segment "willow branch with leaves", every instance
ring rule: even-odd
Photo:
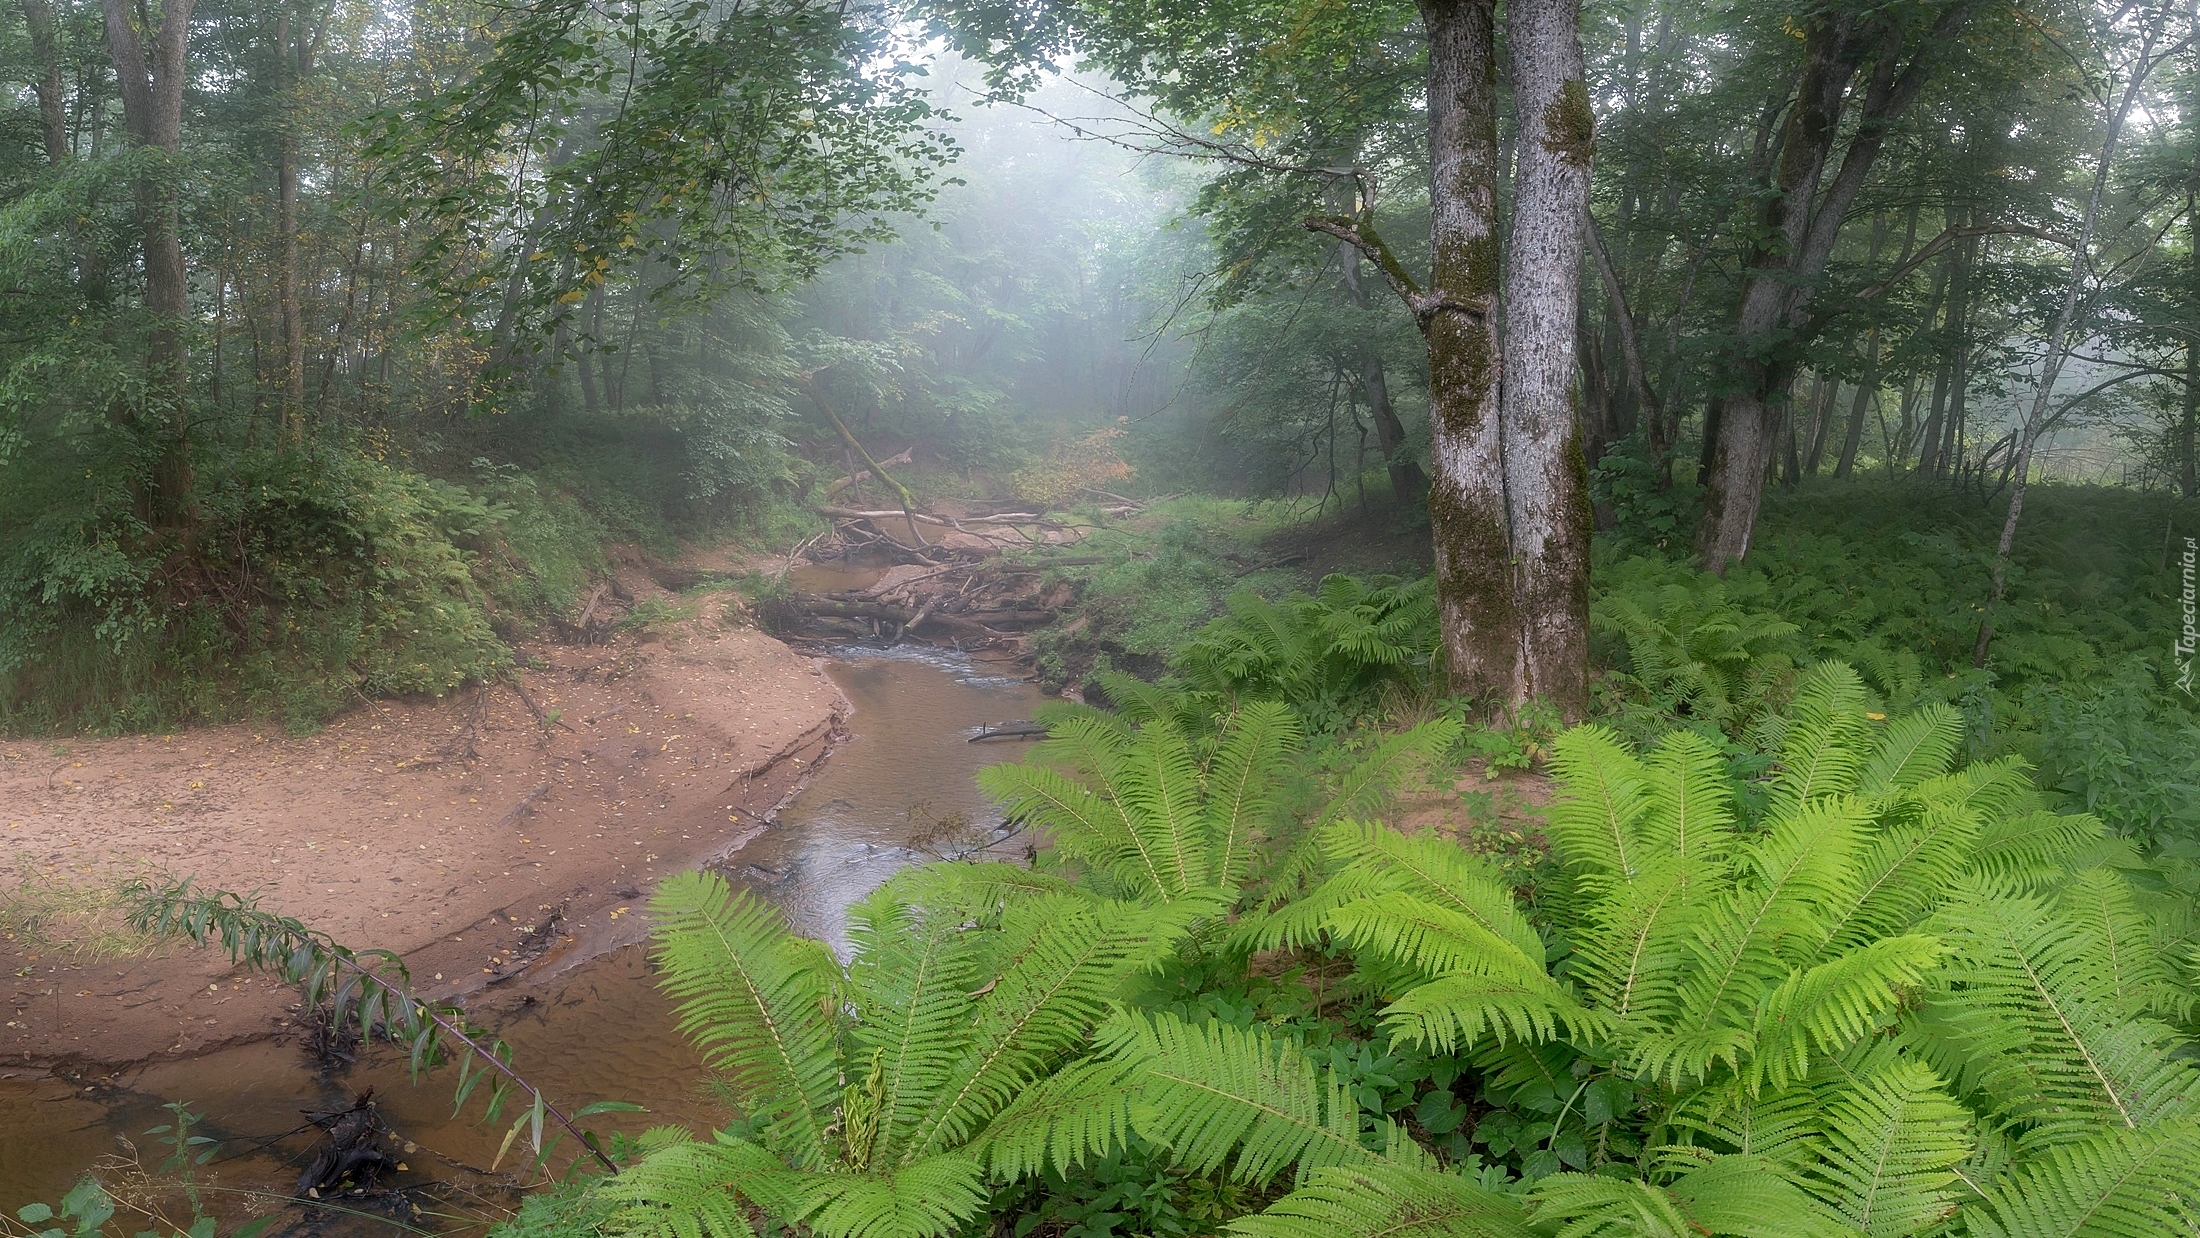
[[[372,1039],[378,1025],[391,1041],[407,1045],[414,1075],[437,1064],[449,1044],[461,1048],[455,1107],[460,1109],[484,1078],[491,1080],[485,1119],[497,1121],[506,1097],[515,1089],[532,1098],[507,1135],[506,1147],[521,1129],[528,1129],[538,1164],[556,1144],[544,1145],[544,1122],[554,1122],[581,1144],[610,1175],[619,1170],[594,1137],[512,1068],[510,1049],[502,1040],[483,1040],[458,1007],[433,1005],[413,995],[409,971],[398,954],[384,950],[354,951],[295,919],[261,909],[256,898],[224,891],[201,892],[186,878],[159,885],[140,880],[124,889],[133,906],[128,918],[132,928],[157,938],[185,937],[202,946],[218,939],[235,963],[302,987],[308,1008],[330,1000],[332,1032],[354,1024],[362,1038]],[[590,1105],[575,1117],[627,1106]]]

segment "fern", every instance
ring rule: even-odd
[[[962,1229],[988,1202],[987,1167],[1012,1176],[1075,1161],[1124,1138],[1129,1094],[1099,1067],[1056,1074],[1082,1054],[1128,978],[1170,954],[1193,918],[1214,913],[1213,901],[1190,897],[1162,908],[1101,900],[987,865],[912,870],[851,910],[852,957],[844,971],[820,943],[787,935],[776,913],[705,873],[672,878],[658,894],[657,952],[683,1025],[761,1134],[660,1146],[618,1181],[619,1224],[663,1238],[737,1238],[751,1234],[751,1209],[830,1238],[932,1238]]]
[[[1521,1201],[1452,1174],[1392,1165],[1325,1167],[1311,1172],[1303,1185],[1259,1214],[1231,1222],[1230,1232],[1257,1238],[1531,1238],[1537,1231],[1529,1226]]]
[[[1820,1158],[1809,1174],[1823,1184],[1820,1196],[1871,1238],[1894,1238],[1927,1230],[1955,1210],[1956,1166],[1972,1152],[1971,1115],[1946,1094],[1938,1077],[1920,1062],[1895,1059],[1836,1094],[1824,1115]]]
[[[2161,1238],[2168,1234],[2189,1234],[2200,1221],[2200,1128],[2187,1121],[2145,1130],[2110,1130],[2053,1150],[2015,1172],[1978,1203],[1962,1210],[1967,1232],[1975,1238]]]
[[[1145,1086],[1136,1110],[1139,1133],[1170,1148],[1177,1163],[1194,1173],[1207,1172],[1229,1162],[1236,1177],[1259,1183],[1296,1164],[1302,1172],[1325,1166],[1371,1163],[1379,1158],[1360,1142],[1359,1107],[1331,1074],[1324,1082],[1291,1042],[1257,1030],[1216,1023],[1192,1024],[1168,1014],[1146,1016],[1122,1015],[1111,1022],[1105,1034],[1112,1057],[1134,1063]]]
[[[770,1120],[774,1146],[809,1169],[826,1162],[824,1132],[838,1103],[837,1027],[833,994],[840,971],[823,945],[787,934],[778,913],[746,892],[733,893],[720,876],[692,871],[666,879],[653,900],[656,948],[666,991],[678,1004],[678,1022],[711,1067],[725,1078],[737,1100],[753,1114]]]

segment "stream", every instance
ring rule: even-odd
[[[196,1175],[225,1236],[243,1216],[264,1214],[290,1195],[314,1144],[300,1111],[341,1109],[369,1086],[408,1163],[394,1184],[415,1187],[413,1227],[432,1231],[503,1216],[517,1202],[508,1175],[489,1174],[508,1123],[482,1124],[478,1095],[455,1121],[451,1112],[455,1071],[447,1067],[413,1083],[400,1056],[379,1049],[343,1075],[322,1076],[297,1045],[264,1042],[135,1070],[110,1085],[83,1087],[60,1080],[0,1080],[0,1208],[58,1199],[85,1170],[136,1144],[141,1165],[155,1169],[170,1151],[145,1131],[172,1120],[164,1106],[179,1100],[204,1117],[194,1132],[220,1141],[215,1157]],[[847,908],[907,864],[984,847],[1004,857],[1023,855],[1025,842],[986,831],[1000,816],[972,782],[978,768],[1025,752],[1015,742],[968,743],[979,728],[1029,716],[1040,698],[1034,686],[961,658],[907,646],[895,650],[837,649],[827,670],[853,705],[849,737],[770,827],[713,866],[783,909],[795,931],[842,945]],[[603,1135],[673,1123],[704,1133],[727,1114],[709,1091],[702,1064],[674,1028],[670,1006],[655,988],[645,952],[636,945],[534,979],[515,1015],[486,1019],[511,1046],[517,1068],[569,1111],[598,1099],[639,1103],[648,1113],[599,1115],[585,1123]],[[524,1157],[517,1147],[503,1158],[506,1171]],[[850,586],[819,578],[805,588]],[[387,1229],[363,1222],[336,1230]]]

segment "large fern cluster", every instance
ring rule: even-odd
[[[1547,940],[1489,868],[1449,844],[1362,827],[1330,830],[1331,876],[1305,900],[1272,913],[1259,931],[1279,945],[1323,935],[1352,948],[1392,995],[1383,1015],[1394,1035],[1473,1055],[1495,1096],[1536,1085],[1576,1097],[1607,1078],[1625,1086],[1648,1137],[1633,1161],[1542,1179],[1530,1213],[1568,1233],[2116,1235],[2192,1232],[2200,1190],[2200,1077],[2179,1027],[2192,997],[2127,878],[2100,861],[2121,858],[2091,819],[2042,813],[2021,768],[2008,760],[1951,772],[1960,720],[1936,706],[1876,727],[1853,671],[1824,667],[1806,676],[1788,718],[1763,819],[1743,829],[1717,753],[1696,734],[1676,733],[1639,758],[1599,727],[1576,728],[1560,740],[1556,765],[1562,790],[1547,827],[1565,876],[1540,909]],[[1333,1184],[1291,1208],[1321,1204],[1324,1223],[1356,1234]],[[1375,1218],[1386,1205],[1372,1197],[1355,1206]]]
[[[746,1115],[748,1126],[699,1141],[678,1130],[652,1132],[649,1157],[605,1186],[622,1229],[669,1238],[752,1236],[763,1217],[836,1238],[927,1236],[952,1232],[983,1211],[988,1196],[981,1147],[1016,1146],[1029,1117],[1003,1111],[1083,1050],[1126,977],[1169,951],[1198,907],[1160,908],[1097,899],[1007,867],[967,866],[908,874],[852,909],[852,959],[844,968],[822,943],[788,934],[778,912],[706,873],[668,879],[654,901],[657,953],[683,1026]]]
[[[1325,577],[1313,594],[1275,603],[1245,591],[1227,598],[1226,611],[1189,642],[1172,664],[1187,689],[1222,703],[1259,699],[1288,701],[1318,729],[1327,729],[1372,706],[1385,685],[1416,686],[1426,683],[1437,649],[1436,603],[1432,576],[1404,582],[1335,574]]]
[[[1235,898],[1259,854],[1285,831],[1287,789],[1302,742],[1302,727],[1294,711],[1280,703],[1258,700],[1212,715],[1199,695],[1131,682],[1119,687],[1120,713],[1071,708],[1054,714],[1048,738],[1029,762],[991,766],[978,774],[979,785],[1015,816],[1045,831],[1056,857],[1067,861],[1105,895],[1165,902],[1198,893]],[[1316,828],[1348,812],[1373,806],[1404,777],[1439,757],[1457,737],[1456,722],[1440,719],[1383,739],[1330,779],[1308,817]]]
[[[1829,665],[1802,676],[1790,711],[1759,729],[1778,757],[1746,814],[1724,757],[1699,733],[1679,732],[1638,753],[1602,727],[1575,728],[1558,741],[1547,832],[1559,873],[1528,902],[1487,861],[1452,842],[1352,820],[1345,809],[1449,737],[1442,729],[1399,737],[1309,813],[1285,811],[1299,725],[1284,707],[1254,703],[1217,714],[1186,693],[1129,691],[1122,714],[1064,713],[1041,760],[988,773],[986,785],[1053,838],[1065,861],[1037,873],[999,865],[940,865],[901,876],[855,911],[850,962],[784,932],[775,913],[707,877],[675,880],[660,897],[659,951],[686,1027],[729,1083],[748,1121],[705,1142],[659,1132],[651,1156],[607,1187],[621,1227],[665,1238],[737,1238],[771,1223],[837,1238],[930,1238],[977,1231],[1000,1186],[1130,1152],[1250,1185],[1270,1206],[1229,1226],[1253,1238],[1618,1236],[2157,1238],[2200,1226],[2200,1078],[2190,1037],[2189,910],[2170,915],[2126,874],[2136,858],[2090,819],[2044,813],[2021,765],[2008,760],[1955,768],[1960,719],[1939,705],[1885,721],[1854,671]],[[1536,1167],[1438,1157],[1401,1120],[1366,1111],[1356,1091],[1287,1027],[1137,1008],[1138,977],[1196,945],[1211,959],[1308,950],[1347,954],[1391,1039],[1470,1062],[1487,1105],[1560,1098]],[[1561,1165],[1546,1149],[1594,1120],[1601,1152]]]

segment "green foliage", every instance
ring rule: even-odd
[[[713,876],[693,874],[668,879],[656,898],[658,955],[685,1028],[726,1081],[755,1133],[720,1131],[712,1142],[669,1142],[604,1189],[624,1228],[662,1235],[751,1234],[746,1206],[832,1236],[932,1236],[951,1232],[984,1210],[984,1161],[1032,1167],[1031,1131],[1047,1129],[1042,1082],[1081,1048],[1112,997],[1132,975],[1155,964],[1185,931],[1188,913],[1089,899],[1010,870],[948,868],[898,878],[853,910],[853,957],[844,970],[822,944],[786,934],[777,914]]]
[[[2130,1233],[2183,1215],[2186,1176],[2200,1171],[2199,1078],[2188,1060],[2185,991],[2133,884],[2103,861],[2119,854],[2092,819],[2049,815],[2013,760],[1950,768],[1961,743],[1960,717],[1936,704],[1880,724],[1854,671],[1821,665],[1805,675],[1785,716],[1761,820],[1742,820],[1720,750],[1693,732],[1675,732],[1639,757],[1599,727],[1563,735],[1554,762],[1561,789],[1546,825],[1562,873],[1530,911],[1479,861],[1448,843],[1336,826],[1324,836],[1328,877],[1302,900],[1269,913],[1264,941],[1334,942],[1355,952],[1364,978],[1390,995],[1381,1017],[1396,1037],[1469,1054],[1493,1106],[1475,1136],[1538,1181],[1532,1217],[1573,1232],[1924,1234],[1959,1216],[1977,1232]],[[1522,1149],[1523,1127],[1565,1097]],[[1560,1140],[1569,1121],[1587,1138]]]
[[[409,971],[400,956],[386,950],[354,951],[297,920],[260,909],[255,898],[224,891],[200,893],[185,879],[158,885],[138,881],[126,888],[131,928],[153,939],[185,938],[201,946],[217,940],[236,964],[302,987],[305,1009],[325,1012],[332,1034],[384,1039],[405,1049],[415,1076],[454,1057],[459,1067],[454,1111],[461,1112],[474,1091],[485,1081],[484,1121],[496,1122],[514,1092],[526,1097],[505,1138],[506,1147],[525,1130],[538,1164],[544,1164],[567,1134],[608,1170],[617,1169],[593,1135],[575,1126],[573,1118],[635,1106],[601,1101],[569,1117],[512,1069],[510,1049],[501,1041],[485,1038],[459,1008],[434,1006],[413,995]],[[203,1140],[186,1138],[187,1113],[175,1104],[176,1123],[164,1128],[176,1153],[164,1170],[189,1169]],[[546,1119],[563,1129],[545,1136]]]
[[[510,511],[459,487],[339,451],[251,454],[198,490],[202,527],[188,556],[138,522],[120,496],[95,489],[35,516],[16,504],[46,497],[34,489],[0,511],[0,524],[23,530],[0,554],[0,717],[16,727],[140,727],[195,717],[278,711],[295,725],[308,728],[361,694],[441,693],[500,671],[507,653],[492,630],[478,567],[478,548],[493,543]]]
[[[1230,595],[1226,614],[1212,621],[1178,653],[1173,666],[1189,688],[1229,701],[1244,698],[1290,701],[1316,730],[1327,731],[1372,709],[1383,689],[1394,685],[1410,690],[1429,688],[1436,660],[1436,607],[1432,577],[1404,583],[1334,574],[1323,579],[1315,592],[1275,603],[1245,590]]]

